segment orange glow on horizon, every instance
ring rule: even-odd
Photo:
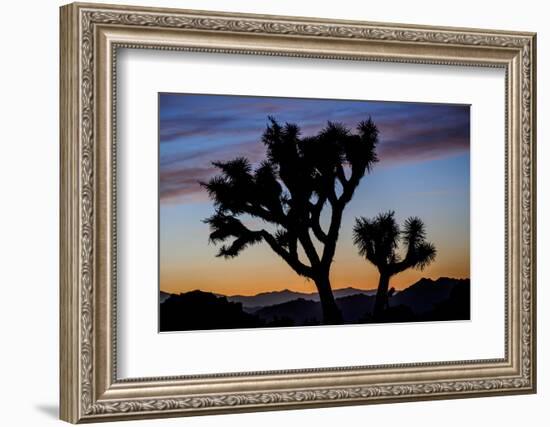
[[[281,265],[279,269],[266,266],[261,273],[253,268],[247,272],[228,276],[228,271],[224,270],[218,272],[212,267],[206,277],[205,270],[200,271],[190,271],[186,274],[180,271],[172,271],[172,274],[166,273],[161,275],[160,290],[170,293],[183,293],[198,289],[203,291],[226,295],[254,295],[265,292],[280,291],[286,289],[298,292],[308,293],[317,292],[314,282],[298,275],[288,267]],[[331,282],[333,290],[350,287],[367,290],[374,289],[378,286],[379,274],[375,267],[365,262],[358,261],[353,264],[343,263],[334,265],[331,274]],[[470,274],[470,267],[468,262],[458,263],[448,259],[433,264],[423,271],[413,269],[407,270],[392,277],[390,284],[397,290],[401,290],[413,284],[422,278],[436,279],[440,277],[469,278]]]

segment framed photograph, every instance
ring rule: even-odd
[[[221,413],[529,393],[536,391],[535,280],[536,276],[535,87],[535,34],[529,33],[89,4],[73,4],[61,7],[61,215],[60,352],[61,418],[72,423]]]

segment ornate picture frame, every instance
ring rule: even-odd
[[[73,423],[298,408],[529,393],[536,392],[536,190],[535,151],[536,36],[532,33],[345,21],[76,3],[61,7],[60,122],[61,147],[60,294],[60,419]],[[117,268],[116,199],[116,61],[119,48],[165,50],[407,63],[494,67],[505,69],[506,143],[505,281],[505,357],[497,359],[295,370],[127,379],[117,378],[116,289]]]

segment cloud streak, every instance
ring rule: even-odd
[[[206,194],[198,182],[206,181],[216,173],[211,161],[226,160],[239,156],[248,157],[252,163],[258,163],[264,158],[265,152],[260,138],[267,124],[267,116],[274,115],[278,121],[298,123],[304,135],[313,135],[325,126],[328,120],[342,123],[354,130],[359,121],[372,117],[380,131],[380,143],[378,147],[380,166],[387,166],[433,160],[468,152],[470,143],[469,107],[460,105],[383,102],[297,99],[229,96],[161,94],[159,127],[160,145],[160,197],[162,203],[183,203],[207,201]]]
[[[202,148],[181,152],[168,156],[161,156],[160,165],[160,198],[162,203],[185,203],[208,201],[205,190],[200,186],[200,182],[205,182],[215,175],[218,170],[212,165],[212,161],[225,161],[240,156],[246,157],[254,164],[258,164],[264,157],[264,148],[260,141],[253,140],[235,144],[230,144],[213,151],[208,148]]]

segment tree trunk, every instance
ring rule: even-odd
[[[319,294],[323,315],[322,323],[326,325],[335,324],[342,324],[342,316],[340,310],[336,304],[328,276],[328,273],[326,276],[318,277],[315,282]]]
[[[375,320],[379,320],[381,318],[384,311],[387,306],[388,300],[388,291],[390,275],[386,273],[382,273],[381,272],[374,305],[373,316]]]

